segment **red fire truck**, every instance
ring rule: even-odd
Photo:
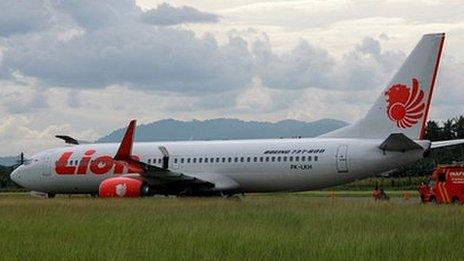
[[[445,203],[464,204],[464,165],[460,164],[456,164],[452,165],[439,165],[434,171],[429,181],[428,186],[421,186],[418,188],[423,203],[430,202],[440,204]]]

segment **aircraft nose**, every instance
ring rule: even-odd
[[[21,176],[20,171],[21,173],[20,168],[22,167],[19,167],[14,170],[13,171],[10,175],[10,179],[17,184],[21,186]]]

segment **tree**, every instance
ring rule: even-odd
[[[437,141],[441,139],[442,134],[442,130],[438,123],[435,121],[431,120],[427,122],[425,133],[425,137],[423,137],[427,140],[433,141]]]
[[[454,120],[453,130],[455,134],[457,139],[463,139],[464,137],[464,116],[462,115],[458,117],[453,118],[455,119]]]
[[[456,138],[456,136],[454,130],[455,124],[454,126],[454,121],[453,119],[449,119],[443,122],[442,135],[441,140],[451,140]]]

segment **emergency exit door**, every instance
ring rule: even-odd
[[[347,158],[348,146],[346,145],[342,145],[338,147],[337,152],[336,159],[337,171],[340,172],[348,172],[348,163]]]

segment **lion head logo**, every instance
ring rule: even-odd
[[[418,80],[414,78],[412,80],[412,86],[410,89],[407,85],[401,84],[396,84],[390,87],[385,93],[387,100],[387,114],[390,120],[394,121],[399,128],[409,128],[416,124],[423,115],[423,111],[425,107],[425,103],[423,102],[424,96],[424,91],[420,89]]]

